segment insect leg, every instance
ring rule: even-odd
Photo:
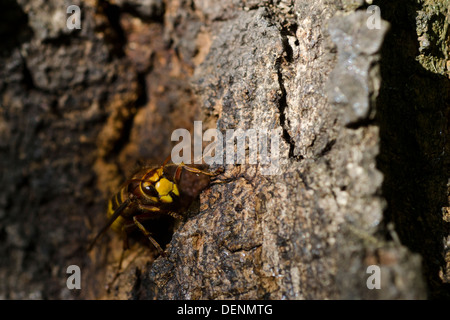
[[[220,168],[213,172],[204,171],[196,168],[195,167],[191,167],[187,165],[186,166],[183,162],[178,165],[190,172],[195,173],[202,174],[214,177],[215,176],[216,176],[223,172],[223,170],[224,169]]]
[[[164,257],[164,252],[160,246],[147,230],[145,228],[139,220],[140,220],[140,215],[136,215],[138,216],[133,216],[133,221],[134,223],[139,229],[149,240],[157,250],[159,254],[163,255]]]
[[[241,173],[241,168],[239,165],[239,172],[236,174],[230,177],[222,177],[224,178],[219,177],[215,178],[213,177],[211,180],[211,185],[221,184],[228,183],[232,181],[237,179],[238,178],[243,176]]]
[[[141,204],[137,206],[141,211],[145,211],[148,212],[140,215],[139,216],[139,217],[141,221],[146,220],[153,219],[150,212],[160,212],[158,213],[166,214],[174,218],[179,220],[183,220],[183,216],[175,212],[169,211],[161,211],[161,209],[157,207],[155,207],[151,205],[145,205]]]
[[[139,204],[138,205],[138,209],[146,212],[146,214],[142,214],[138,216],[147,215],[147,216],[151,215],[151,211],[152,212],[158,213],[161,212],[161,209],[157,207],[151,205]]]
[[[175,183],[179,183],[181,177],[181,173],[183,168],[190,172],[194,173],[207,175],[213,177],[214,177],[222,173],[223,173],[223,168],[220,168],[213,172],[204,171],[184,164],[182,161],[178,166],[176,171],[174,175],[174,179]]]
[[[184,219],[182,215],[178,214],[179,213],[168,211],[170,212],[166,212],[166,214],[167,214],[174,218],[178,220],[182,220]]]

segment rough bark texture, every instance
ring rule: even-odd
[[[0,14],[1,53],[0,60],[0,185],[0,295],[2,299],[414,299],[450,297],[449,122],[450,112],[449,1],[375,1],[383,19],[378,30],[367,28],[367,5],[363,1],[243,0],[147,0],[73,1],[7,0]],[[135,242],[127,253],[122,272],[108,293],[104,288],[114,275],[122,248],[120,237],[109,232],[89,254],[85,246],[105,222],[106,200],[141,161],[159,165],[172,150],[171,132],[179,127],[192,130],[194,120],[203,120],[203,129],[265,129],[280,138],[280,169],[269,176],[266,165],[227,165],[225,175],[233,180],[212,186],[203,192],[180,223],[166,249],[167,257],[157,257],[153,250]],[[68,5],[79,5],[82,13],[81,30],[71,30],[66,27]],[[81,267],[81,290],[68,290],[66,269],[70,264]],[[381,267],[381,290],[369,290],[366,284],[370,264]]]

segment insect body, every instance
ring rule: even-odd
[[[137,172],[121,186],[118,192],[109,200],[107,213],[108,222],[94,239],[88,250],[92,248],[97,239],[109,228],[122,233],[124,237],[124,251],[128,246],[128,235],[138,229],[152,244],[158,250],[158,254],[163,254],[163,250],[146,227],[146,223],[151,225],[163,219],[171,218],[179,220],[183,218],[183,214],[194,198],[198,196],[201,191],[209,185],[211,178],[221,173],[223,171],[207,172],[193,166],[188,166],[182,163],[178,165],[174,164],[167,164],[169,158],[159,167],[143,168]]]

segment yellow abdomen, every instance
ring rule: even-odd
[[[122,189],[121,191],[109,200],[108,204],[107,215],[108,219],[113,215],[115,211],[120,205],[124,201],[122,198]],[[119,232],[120,233],[125,222],[125,220],[122,216],[118,216],[116,220],[111,224],[110,228],[112,228],[115,232]]]

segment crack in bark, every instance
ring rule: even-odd
[[[233,249],[229,248],[228,246],[224,245],[223,246],[226,250],[232,253],[247,252],[253,251],[262,246],[262,244],[253,244],[255,245],[247,246],[241,246],[237,248]]]
[[[123,120],[123,125],[120,136],[115,142],[111,153],[117,154],[129,143],[134,122],[137,113],[139,109],[145,106],[148,100],[146,89],[146,82],[144,74],[137,73],[137,80],[138,86],[136,91],[137,95],[136,99],[133,103],[134,109],[132,105],[125,107],[129,107],[131,111],[130,115]]]
[[[281,61],[283,59],[282,56],[278,57],[276,62],[277,68],[277,78],[281,91],[281,95],[278,100],[278,108],[280,116],[280,125],[282,128],[282,138],[288,143],[289,147],[289,158],[294,158],[294,152],[295,144],[287,129],[287,121],[285,113],[285,110],[287,106],[287,100],[286,98],[287,94],[282,74],[281,67],[282,64]]]
[[[293,138],[290,134],[288,128],[288,123],[289,121],[286,117],[285,111],[288,105],[287,102],[287,91],[284,82],[282,71],[282,66],[289,63],[293,62],[293,50],[288,41],[287,34],[292,33],[284,27],[281,31],[283,50],[282,54],[276,59],[277,78],[280,88],[281,94],[278,100],[278,108],[280,116],[280,125],[282,128],[282,137],[289,146],[289,152],[288,157],[292,159],[299,160],[303,159],[303,156],[294,154],[295,148],[295,142]]]

